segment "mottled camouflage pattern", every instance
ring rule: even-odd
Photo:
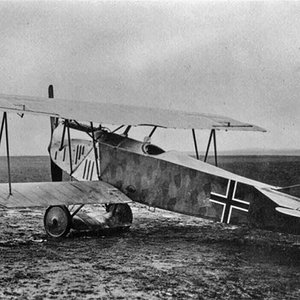
[[[115,186],[128,195],[132,200],[152,206],[186,214],[210,218],[220,222],[223,208],[222,205],[214,203],[209,200],[212,191],[222,194],[226,193],[228,179],[214,176],[165,161],[159,159],[159,155],[148,155],[143,153],[142,148],[142,143],[132,141],[133,147],[129,147],[129,139],[122,143],[119,136],[114,135],[106,136],[105,143],[100,143],[100,157],[101,179]],[[246,218],[242,218],[244,222]]]
[[[229,223],[239,224],[246,223],[257,227],[274,229],[287,231],[291,231],[291,225],[297,231],[299,227],[299,221],[278,213],[275,209],[276,205],[253,187],[245,184],[237,183],[233,194],[234,198],[248,203],[249,212],[234,208],[231,209],[228,220],[222,220],[222,216],[225,206],[211,201],[212,193],[214,193],[225,196],[230,183],[228,179],[192,169],[160,159],[158,155],[149,155],[144,153],[142,149],[143,143],[124,137],[114,134],[103,133],[99,138],[100,171],[102,180],[111,184],[118,188],[133,200],[150,206],[169,210],[182,213]]]

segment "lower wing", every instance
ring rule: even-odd
[[[132,202],[129,198],[115,187],[102,181],[72,181],[68,182],[55,182],[23,183],[12,183],[12,194],[8,195],[8,185],[5,183],[0,184],[0,206],[7,208],[41,207],[46,207],[54,205],[92,204],[102,204],[125,203]]]

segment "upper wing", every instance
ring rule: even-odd
[[[45,207],[55,205],[89,204],[127,203],[132,201],[127,196],[114,187],[102,181],[88,181],[84,182],[75,181],[71,182],[52,182],[30,183],[12,183],[12,195],[8,195],[8,187],[5,183],[0,184],[0,206],[7,208],[36,207]]]
[[[60,99],[53,99],[22,96],[4,95],[0,93],[0,111],[6,111],[20,113],[26,113],[65,118],[66,119],[73,119],[83,121],[90,121],[100,123],[119,125],[130,125],[134,126],[141,125],[154,125],[168,128],[197,129],[235,130],[244,131],[266,131],[265,129],[248,123],[243,123],[233,119],[221,116],[210,114],[205,114],[185,112],[180,111],[146,107],[126,105],[120,105],[116,104],[73,101]]]

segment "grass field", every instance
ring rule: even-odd
[[[12,182],[33,182],[46,181],[50,181],[50,162],[49,157],[43,156],[16,156],[11,158],[11,168]],[[7,162],[6,157],[0,157],[0,182],[7,182]]]
[[[297,184],[300,184],[300,156],[223,156],[219,158],[219,166],[223,168],[243,176],[270,184],[278,186],[285,186]]]

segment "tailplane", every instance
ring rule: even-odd
[[[293,196],[300,198],[300,184],[296,184],[298,185],[294,185],[285,187],[281,187],[277,189],[276,190],[283,193]]]

